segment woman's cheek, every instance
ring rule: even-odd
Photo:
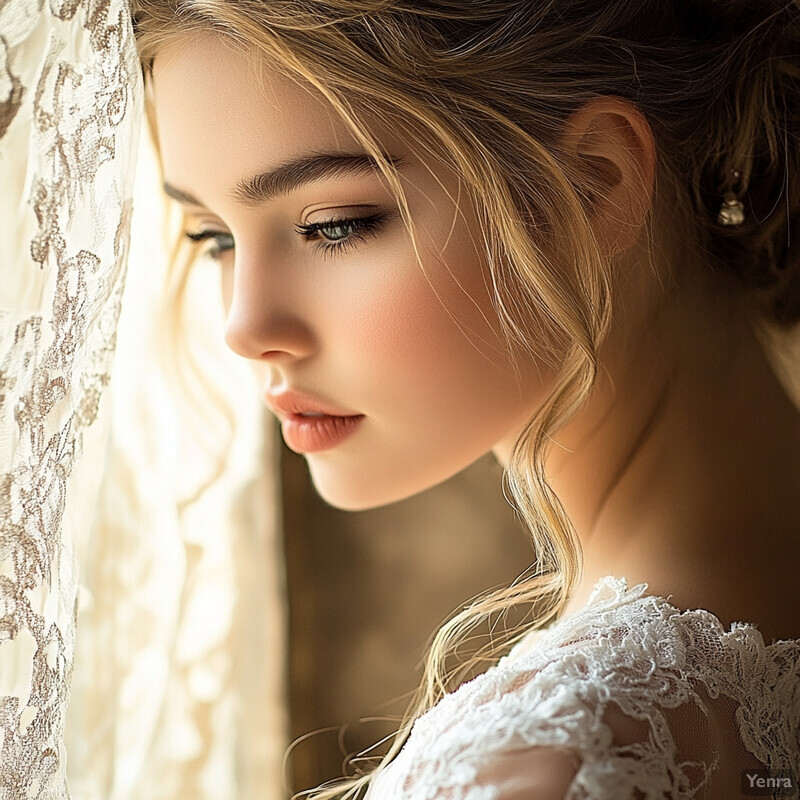
[[[414,261],[401,270],[397,261],[384,264],[373,262],[374,273],[370,278],[362,281],[356,293],[339,299],[337,359],[344,359],[343,370],[352,377],[350,383],[354,393],[363,394],[365,402],[381,407],[399,405],[413,411],[415,406],[425,407],[427,394],[445,367],[441,362],[442,337],[447,331],[442,319],[449,319]]]
[[[431,420],[438,426],[460,419],[465,423],[475,414],[486,415],[486,406],[496,402],[499,394],[508,402],[510,381],[515,381],[510,365],[501,354],[502,343],[487,321],[494,312],[487,297],[473,296],[462,291],[449,272],[469,278],[479,266],[475,263],[447,264],[428,269],[431,285],[413,256],[400,262],[374,263],[377,278],[363,283],[357,306],[349,305],[347,332],[342,331],[343,340],[351,337],[355,362],[352,366],[362,374],[353,376],[352,385],[366,392],[365,398],[377,408],[394,410],[398,424],[412,420]]]

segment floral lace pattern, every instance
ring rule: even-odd
[[[77,577],[71,540],[65,517],[74,466],[81,453],[83,432],[96,418],[101,393],[108,382],[126,263],[133,177],[142,95],[128,4],[123,0],[6,0],[0,4],[0,210],[6,232],[0,241],[0,494],[0,796],[5,800],[68,797],[63,730],[74,656]]]
[[[800,641],[779,641],[767,646],[756,626],[735,622],[727,632],[715,615],[703,610],[680,611],[660,597],[646,595],[646,583],[628,589],[626,579],[609,576],[598,582],[585,608],[522,642],[485,673],[459,687],[416,721],[409,738],[397,758],[375,777],[368,796],[388,800],[503,800],[498,787],[480,784],[481,770],[502,754],[537,745],[567,747],[579,753],[581,761],[566,793],[566,800],[607,800],[703,797],[719,768],[719,753],[697,763],[682,759],[665,711],[694,705],[708,718],[708,704],[697,691],[702,684],[709,698],[731,697],[736,706],[734,735],[767,769],[796,769],[800,763]],[[649,725],[648,737],[634,743],[618,744],[603,715],[610,701],[617,704],[625,715]],[[739,764],[728,765],[728,779],[739,781]]]

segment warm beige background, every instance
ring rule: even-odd
[[[295,746],[287,765],[288,789],[301,791],[342,774],[344,756],[358,752],[396,729],[396,723],[377,720],[359,723],[360,718],[402,714],[408,701],[404,695],[418,686],[427,641],[443,620],[477,593],[514,580],[531,562],[532,548],[502,494],[501,469],[490,455],[451,480],[414,498],[379,509],[362,512],[342,512],[328,506],[313,491],[304,459],[282,446],[282,468],[284,487],[284,529],[290,614],[290,707],[292,740],[307,736]]]

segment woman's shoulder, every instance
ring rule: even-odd
[[[402,751],[386,771],[384,798],[451,798],[455,800],[505,800],[516,797],[564,798],[566,787],[577,784],[592,798],[650,797],[688,794],[711,777],[728,747],[735,763],[747,767],[789,767],[797,762],[800,721],[787,719],[786,709],[800,688],[800,641],[784,641],[766,645],[756,626],[736,622],[726,631],[716,616],[702,609],[680,610],[663,597],[647,595],[647,583],[629,587],[625,579],[608,576],[597,583],[586,607],[542,630],[530,633],[493,667],[446,696],[416,722]],[[734,725],[725,715],[740,721],[736,742],[722,743],[718,732]],[[684,771],[689,750],[695,771]],[[393,782],[411,789],[387,791]],[[767,727],[773,731],[768,743],[763,737]]]
[[[648,593],[648,583],[642,582],[630,587],[626,578],[607,575],[596,583],[584,607],[544,629],[531,631],[498,663],[498,667],[511,664],[529,655],[560,655],[575,644],[590,642],[601,651],[609,642],[615,644],[611,655],[640,650],[649,641],[672,642],[673,656],[685,662],[685,666],[702,672],[706,667],[716,671],[730,671],[731,659],[722,652],[740,653],[740,661],[749,653],[758,662],[757,654],[770,654],[777,658],[778,654],[797,655],[800,639],[782,640],[767,644],[757,624],[746,622],[733,622],[726,628],[717,615],[704,608],[680,608],[670,601],[672,596]],[[588,656],[598,653],[596,649],[587,651]]]

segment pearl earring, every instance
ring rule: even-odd
[[[724,196],[723,202],[717,217],[717,222],[724,226],[737,226],[742,224],[745,219],[744,206],[733,191],[728,191]],[[739,173],[733,172],[734,179],[738,179]]]

